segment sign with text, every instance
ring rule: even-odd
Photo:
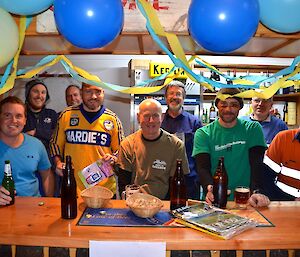
[[[152,242],[130,241],[123,242],[119,241],[89,241],[89,256],[92,257],[154,257],[152,256],[159,257],[166,257],[166,242]]]
[[[149,69],[149,75],[151,78],[160,76],[163,74],[170,72],[171,69],[173,68],[174,64],[159,63],[155,62],[150,62]],[[167,76],[170,77],[174,75],[177,75],[177,78],[181,78],[185,79],[188,78],[188,77],[185,71],[180,68],[175,70]]]

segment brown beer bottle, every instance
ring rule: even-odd
[[[173,210],[181,207],[186,206],[187,196],[186,192],[186,188],[183,170],[182,167],[182,161],[181,159],[177,159],[176,168],[174,175],[171,180],[170,189],[170,209]]]
[[[224,157],[220,157],[219,161],[218,166],[213,177],[213,184],[214,206],[221,208],[226,208],[227,200],[228,181],[228,177],[224,164]]]
[[[71,156],[66,156],[66,160],[65,167],[63,171],[63,176],[61,188],[61,217],[64,219],[73,219],[77,217],[77,188],[76,181],[74,175],[74,170],[72,166]]]
[[[5,161],[4,172],[4,176],[2,182],[2,186],[11,193],[9,195],[12,199],[8,205],[12,205],[14,204],[15,194],[14,196],[15,186],[14,181],[12,176],[12,172],[10,162],[11,161],[7,160]]]

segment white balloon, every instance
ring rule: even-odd
[[[16,53],[18,49],[19,43],[19,33],[18,28],[14,20],[10,14],[1,8],[0,9],[0,41],[0,67],[2,67],[9,63],[12,60]]]

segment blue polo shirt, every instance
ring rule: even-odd
[[[198,173],[196,169],[195,159],[192,156],[193,145],[194,139],[194,134],[197,129],[203,126],[202,125],[202,124],[197,117],[183,110],[182,113],[175,118],[171,117],[168,113],[168,111],[164,114],[164,118],[160,128],[162,128],[170,133],[174,134],[177,133],[181,133],[183,132],[185,136],[185,144],[186,152],[189,164],[190,172],[187,176],[189,177],[193,177],[198,183],[199,180]]]
[[[285,122],[278,118],[272,115],[269,115],[267,119],[263,121],[259,121],[255,120],[253,114],[249,115],[251,116],[246,116],[240,117],[243,119],[249,121],[255,121],[259,122],[262,128],[265,140],[268,145],[272,142],[273,138],[281,131],[289,129],[288,128]]]

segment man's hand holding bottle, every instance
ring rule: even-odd
[[[248,201],[249,204],[253,207],[265,207],[269,205],[270,204],[270,200],[269,199],[266,195],[259,193],[253,193],[250,197]],[[207,192],[206,197],[205,199],[208,204],[213,204],[214,200],[213,190],[213,186],[212,185],[208,185],[207,188]]]

